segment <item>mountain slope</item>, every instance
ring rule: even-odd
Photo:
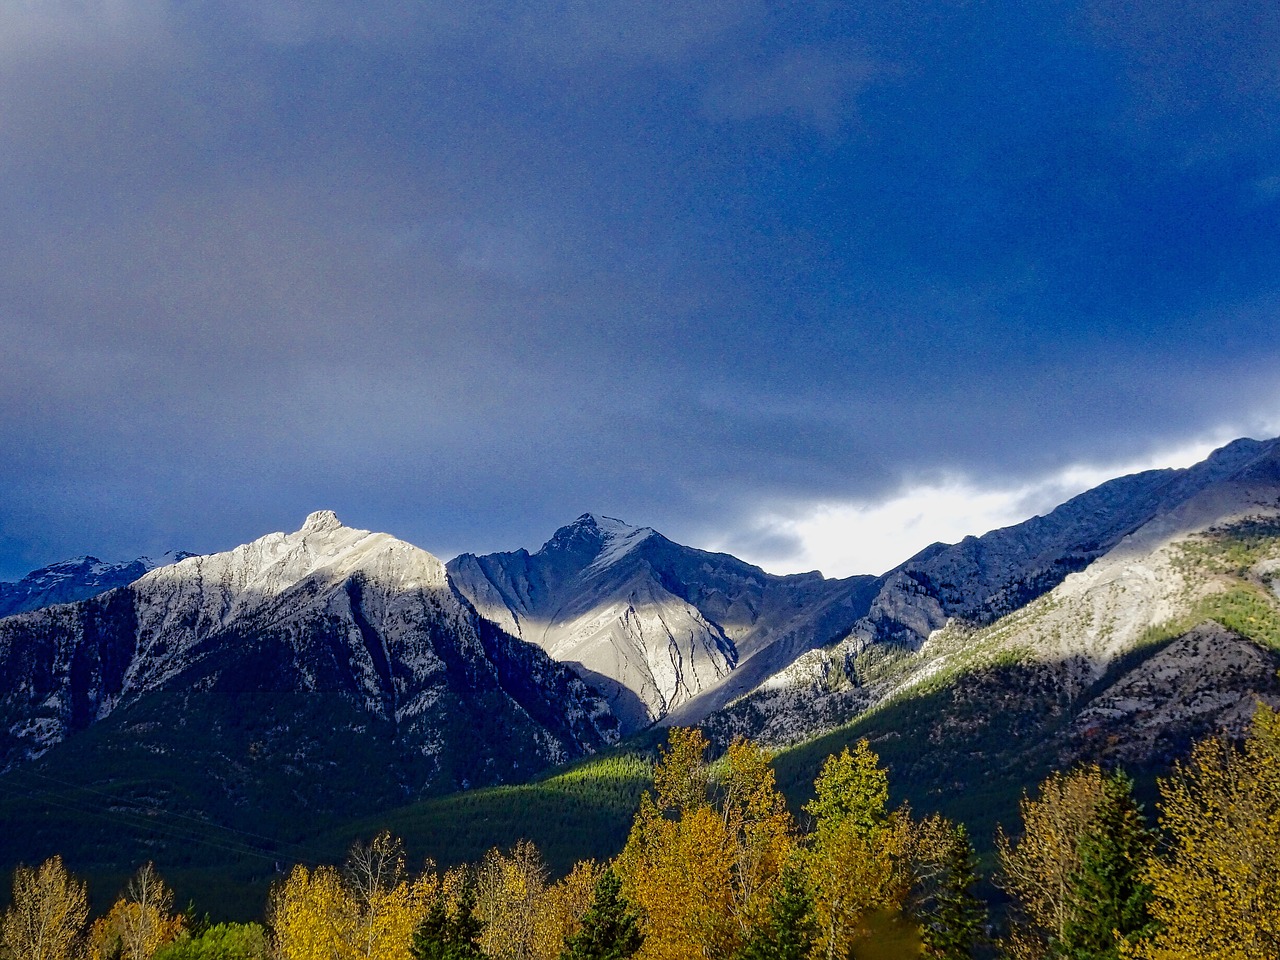
[[[838,637],[867,609],[873,577],[827,580],[817,574],[777,577],[727,555],[677,545],[649,528],[637,528],[613,519],[587,514],[560,530],[534,555],[524,550],[481,556],[465,554],[448,563],[450,579],[481,615],[573,667],[604,691],[628,731],[691,709],[700,717],[734,694],[733,679],[738,670],[761,680],[816,644]]]
[[[980,615],[947,617],[924,638],[903,640],[900,629],[875,640],[870,616],[838,644],[808,654],[712,720],[722,736],[746,732],[774,743],[793,742],[834,728],[891,703],[946,692],[968,726],[990,724],[997,713],[1024,717],[1029,741],[1063,763],[1079,757],[1108,755],[1134,763],[1170,758],[1193,737],[1223,727],[1238,728],[1257,696],[1275,697],[1280,656],[1280,610],[1276,580],[1280,565],[1280,444],[1233,443],[1202,464],[1148,489],[1143,502],[1158,504],[1153,515],[1088,564],[1033,601],[991,621]],[[931,738],[958,749],[957,715],[943,712],[929,724]]]
[[[617,739],[617,724],[603,701],[566,668],[487,624],[452,590],[440,560],[391,536],[343,527],[332,513],[320,511],[294,534],[275,533],[226,553],[183,560],[97,598],[0,620],[0,762],[10,768],[41,757],[63,772],[111,754],[120,774],[132,756],[169,754],[176,779],[191,769],[212,781],[194,793],[217,794],[235,806],[251,796],[274,794],[283,806],[316,810],[364,809],[417,795],[525,777],[544,766],[583,755]],[[326,771],[338,761],[347,796],[326,787]]]
[[[1168,514],[1206,490],[1260,464],[1270,463],[1280,449],[1280,439],[1265,441],[1240,439],[1212,453],[1206,460],[1189,468],[1147,471],[1109,481],[1066,502],[1048,514],[951,545],[934,544],[888,574],[869,611],[855,626],[850,635],[863,645],[890,642],[914,649],[954,617],[972,624],[988,623],[1029,603],[1108,552],[1129,534],[1161,515]]]

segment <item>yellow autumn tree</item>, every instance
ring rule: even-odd
[[[714,778],[704,758],[708,743],[699,730],[674,728],[655,772],[656,799],[646,793],[617,866],[626,897],[640,909],[645,940],[638,956],[643,960],[682,960],[693,955],[716,959],[731,956],[763,915],[780,871],[793,845],[793,825],[763,752],[745,741],[735,741],[725,755]]]
[[[783,797],[777,789],[775,774],[764,751],[747,740],[739,738],[730,744],[713,783],[713,792],[727,832],[733,842],[733,881],[730,890],[739,941],[745,941],[754,927],[764,921],[783,868],[795,847],[795,827]]]
[[[54,856],[37,868],[21,866],[14,872],[11,905],[0,920],[0,941],[7,956],[24,960],[71,960],[79,956],[88,912],[86,886],[68,874],[60,857]]]
[[[154,864],[147,862],[129,881],[122,896],[118,898],[106,916],[94,922],[89,941],[90,960],[115,960],[149,960],[161,947],[177,938],[184,928],[184,919],[173,911],[174,894],[155,869]]]
[[[495,848],[487,853],[477,869],[475,879],[475,916],[484,924],[480,937],[480,944],[486,955],[497,960],[529,960],[533,958],[538,916],[548,889],[549,872],[535,844],[521,839],[510,852],[505,854]]]
[[[1161,782],[1160,822],[1170,840],[1167,856],[1154,858],[1145,874],[1154,891],[1149,911],[1162,928],[1150,941],[1140,943],[1131,955],[1144,960],[1274,960],[1280,956],[1280,715],[1260,704],[1247,739],[1238,746],[1216,737],[1197,744],[1188,760]]]
[[[1022,835],[1011,839],[1000,827],[996,842],[1000,869],[996,881],[1013,898],[1015,908],[1003,951],[1013,960],[1039,960],[1049,955],[1051,944],[1062,940],[1068,923],[1072,920],[1072,877],[1082,868],[1078,843],[1094,822],[1096,812],[1105,790],[1106,777],[1098,765],[1089,765],[1068,773],[1055,772],[1040,784],[1037,798],[1024,794],[1020,804],[1023,826]]]
[[[900,910],[912,885],[911,856],[914,849],[914,826],[908,811],[888,809],[888,777],[866,740],[860,740],[852,752],[848,748],[827,758],[815,783],[815,798],[804,808],[814,819],[814,829],[802,862],[814,897],[814,915],[818,929],[816,956],[829,959],[849,957],[868,933],[868,921],[875,912]]]
[[[403,849],[399,841],[383,832],[370,843],[354,845],[343,872],[325,865],[312,871],[301,865],[295,866],[284,883],[273,890],[268,909],[278,960],[410,960],[409,948],[412,935],[442,886],[431,868],[412,881],[405,874]]]
[[[339,960],[346,956],[345,946],[352,938],[355,927],[354,904],[343,887],[339,872],[332,866],[321,866],[312,871],[302,865],[296,865],[282,885],[273,890],[268,909],[268,916],[278,960]]]
[[[603,871],[602,867],[593,860],[579,861],[567,876],[548,887],[539,903],[534,923],[531,956],[537,960],[557,960],[564,949],[566,939],[579,930],[582,918],[593,901],[596,885]]]
[[[401,960],[408,957],[408,948],[413,932],[425,916],[431,901],[438,892],[439,882],[430,866],[417,878],[411,881],[407,876],[402,842],[384,830],[368,844],[357,843],[350,851],[344,873],[347,893],[354,902],[351,909],[354,917],[348,955],[359,960]]]

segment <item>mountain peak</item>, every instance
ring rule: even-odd
[[[571,524],[560,529],[544,547],[573,551],[583,558],[582,563],[589,563],[587,569],[598,570],[610,565],[625,556],[656,532],[650,527],[635,527],[619,519],[593,513],[584,513]]]
[[[610,536],[627,535],[643,528],[637,528],[619,519],[594,513],[584,513],[570,525],[570,529],[593,529],[598,531],[606,537]]]
[[[340,529],[344,526],[333,510],[319,510],[308,515],[300,532],[304,534],[330,532]]]

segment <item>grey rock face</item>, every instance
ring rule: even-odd
[[[522,550],[485,556],[463,555],[448,563],[451,581],[485,618],[569,664],[605,692],[628,731],[668,718],[695,721],[813,646],[840,636],[865,610],[872,577],[825,581],[818,573],[778,578],[730,556],[681,547],[652,530],[589,514],[561,529],[534,555]],[[734,683],[739,674],[748,679],[745,685]]]
[[[776,744],[799,741],[848,722],[871,708],[953,684],[968,691],[966,710],[976,717],[1011,710],[1030,719],[1052,709],[1077,711],[1072,742],[1061,747],[1065,764],[1107,742],[1120,758],[1172,754],[1160,737],[1185,745],[1191,736],[1224,726],[1237,730],[1258,696],[1273,697],[1278,656],[1266,627],[1251,640],[1239,633],[1280,615],[1273,583],[1280,566],[1280,538],[1267,533],[1280,527],[1280,442],[1237,441],[1193,468],[1121,478],[1074,499],[1044,518],[928,552],[888,575],[869,612],[840,643],[805,655],[708,721],[721,737],[742,733]],[[1240,602],[1252,604],[1256,621],[1240,620],[1235,634],[1212,620]],[[1232,561],[1214,561],[1213,542],[1226,538]],[[1028,688],[1020,699],[1002,685],[1019,676]],[[1173,642],[1166,648],[1152,648],[1154,635]],[[1243,556],[1251,557],[1249,569],[1238,569]],[[1093,689],[1106,678],[1108,692]]]
[[[979,626],[1021,608],[1114,548],[1122,539],[1159,516],[1168,514],[1209,488],[1235,478],[1264,477],[1276,469],[1280,440],[1258,441],[1243,438],[1216,451],[1204,461],[1187,469],[1150,471],[1112,480],[1073,498],[1046,515],[950,545],[933,545],[888,574],[866,617],[850,633],[858,649],[870,643],[894,642],[915,649],[953,617]]]

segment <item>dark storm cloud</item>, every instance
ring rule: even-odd
[[[1277,405],[1278,120],[1277,13],[1261,1],[1184,7],[1160,2],[1062,5],[671,3],[283,3],[46,2],[0,8],[0,336],[0,445],[0,575],[72,554],[222,548],[332,506],[349,522],[392,531],[443,554],[531,545],[587,508],[617,514],[693,541],[747,522],[761,503],[886,497],[906,480],[959,471],[981,483],[1036,476],[1076,461],[1115,462],[1212,430],[1273,420]]]

